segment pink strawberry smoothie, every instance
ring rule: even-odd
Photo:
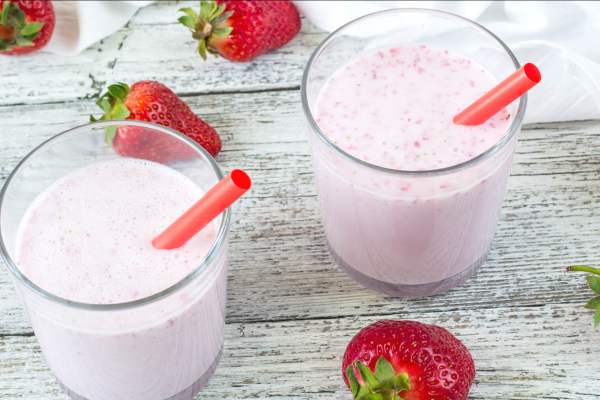
[[[219,221],[214,221],[182,247],[174,250],[156,250],[151,243],[153,238],[205,194],[195,183],[175,170],[157,163],[134,159],[119,159],[89,165],[58,180],[36,198],[21,221],[17,238],[17,266],[27,278],[43,289],[64,299],[91,304],[115,304],[139,300],[163,291],[181,280],[196,269],[211,249],[219,231]],[[221,351],[223,334],[226,284],[226,254],[207,267],[195,281],[174,294],[144,306],[117,311],[64,310],[58,305],[46,313],[33,306],[27,309],[34,329],[55,375],[69,389],[88,400],[141,399],[167,399],[188,388],[209,369]]]
[[[392,175],[364,167],[322,147],[312,146],[314,166],[326,237],[335,257],[367,277],[396,284],[415,285],[438,282],[458,274],[486,257],[495,231],[506,186],[512,152],[502,152],[477,166],[452,173],[423,176]],[[450,167],[473,159],[493,146],[506,134],[513,120],[507,108],[481,126],[460,126],[453,123],[453,117],[497,84],[497,80],[480,65],[459,54],[429,46],[407,46],[381,49],[365,53],[340,67],[324,85],[313,108],[313,115],[321,131],[340,149],[361,161],[384,168],[406,171],[428,171]]]
[[[341,149],[361,160],[386,168],[410,171],[419,171],[439,169],[459,164],[479,155],[496,143],[506,133],[511,121],[507,108],[482,125],[476,126],[454,125],[453,117],[498,83],[483,67],[455,53],[427,46],[413,47],[397,47],[369,53],[349,63],[335,73],[322,91],[316,107],[316,121],[323,132]]]

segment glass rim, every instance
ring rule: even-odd
[[[319,138],[323,142],[332,150],[350,161],[372,170],[396,176],[430,176],[443,175],[460,171],[482,162],[503,148],[515,135],[520,130],[527,105],[527,92],[520,97],[519,104],[514,120],[498,142],[479,155],[464,162],[444,168],[422,171],[409,171],[387,168],[366,162],[355,157],[338,147],[322,132],[315,120],[310,109],[307,92],[308,77],[316,60],[324,48],[336,37],[346,29],[367,19],[386,14],[419,13],[436,15],[460,21],[486,34],[496,41],[505,51],[515,66],[515,71],[521,67],[516,57],[505,43],[493,33],[482,26],[468,19],[455,14],[443,11],[420,8],[395,8],[368,14],[345,24],[328,35],[313,52],[306,65],[301,84],[301,102],[305,117],[309,125]]]
[[[19,281],[36,294],[44,298],[68,307],[87,310],[104,311],[121,310],[141,306],[155,302],[185,287],[206,269],[214,259],[225,243],[229,230],[231,214],[231,207],[224,211],[222,220],[217,237],[210,250],[194,270],[174,284],[163,290],[150,296],[128,302],[112,304],[100,304],[86,303],[69,300],[53,294],[39,287],[22,274],[9,255],[4,243],[0,225],[0,254],[4,260],[8,269]],[[219,181],[224,178],[223,172],[212,156],[203,148],[193,140],[177,131],[157,124],[134,120],[113,120],[95,122],[79,126],[60,133],[48,139],[28,153],[16,166],[7,179],[0,193],[0,215],[2,210],[4,199],[11,182],[17,175],[26,162],[33,156],[56,141],[70,136],[74,136],[85,131],[116,125],[120,126],[131,125],[154,129],[176,137],[189,145],[201,154],[205,156]]]

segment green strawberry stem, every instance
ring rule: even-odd
[[[15,46],[22,47],[30,47],[35,45],[33,41],[39,35],[44,23],[36,22],[25,23],[26,14],[20,8],[18,4],[9,1],[2,4],[2,10],[0,14],[0,52],[5,51],[12,51]]]
[[[217,57],[218,53],[209,46],[210,39],[214,37],[225,38],[232,32],[233,28],[226,25],[226,21],[234,12],[225,12],[226,6],[224,3],[218,6],[214,0],[211,1],[201,1],[199,14],[191,8],[183,8],[178,10],[188,15],[183,16],[178,19],[180,23],[187,27],[192,33],[192,37],[199,42],[197,50],[201,57],[206,61],[207,57],[207,52]]]
[[[588,285],[593,292],[599,295],[599,296],[593,297],[584,307],[591,310],[595,310],[594,321],[594,329],[600,324],[600,269],[590,267],[586,266],[581,266],[577,265],[575,266],[571,266],[566,269],[564,273],[572,271],[587,272],[597,275],[597,276],[590,275],[586,276],[586,278]]]
[[[600,269],[584,266],[575,265],[573,266],[569,266],[566,270],[565,272],[577,271],[582,272],[587,272],[592,273],[598,275],[600,275]]]
[[[403,400],[399,396],[399,392],[410,389],[409,376],[405,373],[401,373],[396,375],[393,367],[382,355],[377,362],[374,373],[365,365],[360,361],[356,361],[347,367],[346,374],[355,400]],[[359,382],[355,375],[355,367],[357,368],[363,381],[364,386]]]

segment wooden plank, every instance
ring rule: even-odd
[[[231,235],[228,307],[228,322],[244,322],[410,313],[416,310],[438,311],[503,306],[522,306],[585,301],[592,296],[581,275],[563,276],[564,267],[573,263],[600,264],[600,143],[597,139],[600,128],[600,121],[549,124],[532,126],[522,132],[498,231],[489,260],[476,277],[461,287],[445,294],[426,299],[406,300],[385,297],[361,288],[339,271],[328,255],[324,242],[304,123],[296,91],[198,96],[186,98],[193,110],[219,131],[224,140],[224,151],[216,158],[226,170],[240,167],[248,171],[254,179],[254,188],[235,205]],[[77,104],[5,107],[0,109],[0,119],[4,124],[4,131],[0,139],[0,162],[3,182],[17,162],[31,149],[54,134],[86,121],[95,106],[90,101]],[[0,267],[0,334],[26,333],[31,331],[5,267]]]
[[[600,398],[600,379],[595,368],[600,351],[598,332],[591,329],[592,313],[580,307],[592,294],[581,275],[563,276],[564,267],[575,262],[600,265],[600,121],[530,125],[522,132],[497,233],[489,260],[475,278],[451,292],[430,298],[411,300],[388,298],[361,288],[339,271],[329,256],[325,246],[298,89],[306,60],[326,35],[304,19],[301,33],[287,45],[244,64],[212,59],[205,63],[197,56],[188,31],[176,22],[179,7],[198,6],[196,2],[158,2],[139,11],[125,28],[73,58],[40,53],[24,57],[0,57],[0,186],[23,156],[48,137],[88,121],[89,114],[97,111],[92,101],[113,81],[159,80],[186,98],[192,109],[220,132],[225,148],[216,160],[226,169],[243,168],[253,177],[254,189],[235,205],[231,236],[225,355],[216,376],[198,398],[349,399],[341,378],[340,358],[349,339],[363,326],[380,318],[412,319],[445,326],[461,338],[473,352],[478,375],[470,399],[516,399],[549,398],[592,400]],[[67,399],[54,380],[41,353],[5,267],[0,264],[0,398]]]
[[[591,400],[600,398],[600,378],[595,367],[600,353],[598,333],[592,330],[590,312],[577,305],[548,305],[540,307],[512,308],[495,308],[465,311],[421,312],[391,316],[400,319],[410,319],[443,326],[455,334],[471,351],[475,361],[477,376],[468,399],[520,399],[545,398]],[[224,355],[216,375],[196,399],[265,399],[274,397],[288,399],[347,399],[351,397],[341,378],[341,357],[350,338],[366,325],[379,319],[372,316],[330,319],[259,323],[236,323],[227,325]],[[8,398],[67,400],[55,383],[34,337],[13,336],[0,338],[0,376],[11,378],[0,380],[0,392]]]
[[[198,1],[185,2],[159,2],[139,10],[126,27],[78,55],[69,57],[43,53],[20,57],[0,57],[0,105],[23,104],[40,104],[52,102],[68,102],[97,97],[108,84],[118,81],[130,83],[141,80],[158,80],[180,94],[273,90],[295,88],[299,87],[304,67],[312,52],[327,35],[303,18],[302,31],[284,47],[269,52],[250,62],[238,63],[212,58],[205,63],[195,51],[196,42],[191,36],[190,32],[177,21],[181,7],[198,7]]]
[[[62,56],[41,52],[30,55],[16,57],[0,56],[0,106],[15,104],[36,104],[65,102],[95,98],[104,87],[109,76],[112,76],[112,70],[119,50],[127,36],[127,29],[123,29],[100,42],[91,46],[80,54],[76,56]]]
[[[179,94],[188,94],[223,92],[256,91],[299,87],[304,68],[311,54],[327,35],[305,19],[302,19],[302,29],[292,41],[284,46],[266,53],[253,60],[243,63],[231,62],[222,58],[215,59],[211,56],[205,63],[194,50],[198,43],[191,38],[190,32],[176,21],[180,14],[176,11],[183,6],[179,4],[170,6],[152,7],[141,10],[132,21],[128,35],[114,69],[114,76],[126,82],[144,79],[159,80]],[[191,2],[189,6],[196,8],[198,2]],[[147,51],[148,43],[152,43],[152,51]]]

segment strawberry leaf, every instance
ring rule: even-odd
[[[212,21],[212,25],[215,27],[219,27],[234,13],[231,11],[217,17]]]
[[[592,298],[584,307],[591,310],[596,310],[600,305],[600,296],[595,296],[597,297]]]
[[[360,385],[359,390],[355,398],[353,399],[360,400],[368,400],[372,399],[373,392],[372,394],[366,387]]]
[[[410,388],[409,375],[405,373],[401,373],[394,377],[393,381],[393,385],[395,392],[399,392],[405,390],[410,390]]]
[[[226,4],[224,3],[223,3],[217,7],[215,2],[215,7],[213,11],[212,18],[214,18],[220,16],[224,12],[226,8]]]
[[[346,374],[350,384],[354,399],[359,399],[363,400],[367,399],[371,392],[365,387],[360,384],[355,375],[354,369],[354,365],[352,364],[347,367]]]
[[[37,33],[41,30],[44,25],[44,23],[35,22],[31,22],[31,23],[26,24],[24,28],[20,30],[20,34],[24,36],[28,36]]]
[[[128,92],[128,90],[119,84],[113,84],[108,87],[108,92],[117,99],[122,100],[127,96]]]
[[[598,276],[586,276],[587,281],[589,286],[591,290],[598,294],[600,294],[600,277]]]
[[[391,387],[393,383],[395,372],[393,367],[382,355],[376,363],[375,374],[382,386],[387,387]]]
[[[9,8],[11,7],[11,3],[9,2],[5,2],[2,4],[0,4],[3,7],[0,21],[2,25],[7,25],[8,23],[8,18]]]
[[[198,51],[198,52],[203,59],[204,60],[206,61],[207,59],[206,53],[207,49],[206,46],[206,42],[205,40],[201,40],[200,42],[199,40]]]
[[[187,14],[193,21],[197,19],[198,19],[198,14],[191,8],[182,8],[177,11],[182,12],[183,12]]]
[[[27,36],[23,36],[23,38],[27,40],[32,41],[41,34],[38,32],[39,33],[35,33]]]
[[[375,374],[364,364],[358,360],[346,368],[346,374],[355,400],[380,400],[403,400],[399,396],[400,391],[410,390],[409,376],[405,373],[401,373],[395,376],[394,366],[382,356],[378,360],[375,366]],[[357,367],[365,386],[361,385],[355,375],[354,367]]]
[[[189,29],[193,30],[196,28],[196,24],[193,19],[187,16],[187,15],[183,15],[185,16],[179,17],[178,21],[181,22],[182,25]]]
[[[16,45],[22,47],[29,47],[34,46],[34,43],[30,40],[26,38],[22,37],[16,37]]]
[[[206,49],[208,53],[214,55],[216,59],[218,57],[218,53],[209,47],[206,48]]]
[[[114,106],[114,108],[112,114],[112,119],[115,120],[123,120],[130,116],[130,111],[124,104],[120,103],[119,103]]]
[[[356,361],[355,363],[360,373],[362,379],[368,389],[373,392],[377,392],[382,389],[382,384],[372,371],[365,365],[360,361]]]
[[[204,19],[209,19],[212,15],[212,3],[215,1],[201,1],[200,3],[200,7],[199,18]]]
[[[111,106],[108,100],[104,97],[99,100],[95,103],[106,113],[109,113]]]
[[[129,85],[125,84],[127,83],[118,82],[118,84],[122,86],[126,91],[128,94],[130,90]]]
[[[217,28],[213,30],[213,34],[218,37],[222,38],[226,38],[233,30],[233,28],[229,27],[225,27],[227,28]]]
[[[191,17],[187,16],[182,16],[178,19],[179,21],[179,22],[188,28],[192,30],[195,28],[195,23],[193,19]]]
[[[19,23],[19,26],[24,26],[26,22],[25,17],[26,19],[26,16],[24,12],[17,6],[17,8],[15,14]]]
[[[354,398],[355,398],[358,392],[360,384],[357,379],[354,372],[354,364],[350,364],[346,370],[346,375],[350,385]]]
[[[587,283],[591,290],[597,294],[600,294],[600,269],[582,265],[572,265],[567,268],[565,272],[575,271],[592,273],[593,275],[586,276]],[[600,323],[600,296],[596,296],[589,301],[584,307],[588,309],[595,310],[594,321],[594,330]]]

